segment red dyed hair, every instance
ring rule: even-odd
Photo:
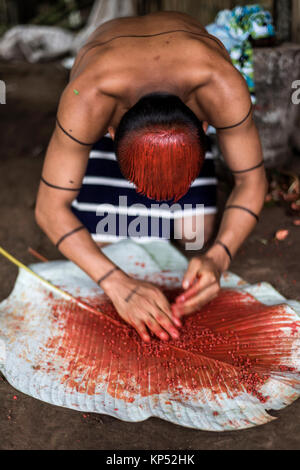
[[[177,201],[187,192],[191,184],[200,172],[205,156],[205,150],[199,137],[197,129],[185,123],[172,124],[172,128],[169,124],[156,124],[129,132],[120,140],[118,151],[118,159],[121,171],[124,177],[135,184],[137,192],[157,201],[173,199]]]

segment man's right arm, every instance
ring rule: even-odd
[[[82,225],[71,209],[71,203],[79,192],[85,172],[92,145],[85,145],[98,140],[105,133],[113,111],[114,102],[109,98],[101,98],[97,92],[93,95],[89,88],[86,93],[81,85],[73,82],[67,88],[62,97],[58,112],[58,122],[50,142],[45,159],[36,207],[36,221],[54,244],[59,243],[60,251],[83,270],[96,282],[102,279],[101,286],[114,304],[119,314],[125,321],[133,326],[145,341],[151,340],[146,327],[162,339],[166,339],[170,336],[178,337],[178,332],[174,324],[180,325],[180,320],[173,320],[173,316],[170,306],[165,297],[157,287],[147,283],[136,280],[126,275],[123,271],[114,269],[115,265],[101,252],[88,231]]]
[[[70,208],[72,202],[78,193],[76,189],[81,187],[87,164],[91,146],[80,144],[64,133],[57,123],[48,147],[42,173],[42,177],[38,193],[36,208],[36,218],[37,222],[51,240],[55,244],[66,235],[82,225]],[[107,120],[109,119],[112,105],[106,97],[102,98],[97,95],[97,91],[86,93],[85,89],[81,87],[79,83],[68,85],[61,98],[57,117],[62,127],[74,138],[84,143],[94,142],[106,132]],[[76,263],[82,269],[95,281],[102,277],[113,265],[100,251],[87,230],[85,229],[73,233],[60,242],[59,248],[66,257]],[[95,98],[100,103],[95,106]],[[80,93],[75,95],[74,89]]]

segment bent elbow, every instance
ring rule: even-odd
[[[45,229],[47,217],[46,211],[44,206],[37,200],[36,206],[35,209],[35,220],[38,226],[43,230]]]
[[[259,175],[259,179],[256,184],[256,190],[260,190],[259,191],[264,202],[269,189],[269,184],[265,171],[264,171],[262,175]]]
[[[264,183],[263,181],[264,187],[263,185],[264,191],[264,196],[265,198],[267,194],[269,189],[269,184],[266,174],[264,176]]]

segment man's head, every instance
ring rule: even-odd
[[[178,200],[187,192],[194,179],[198,176],[204,160],[205,152],[205,135],[201,123],[195,115],[177,96],[163,93],[156,93],[144,96],[123,116],[116,131],[114,140],[117,159],[123,176],[136,185],[137,191],[152,199],[159,200]]]

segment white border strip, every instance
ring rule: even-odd
[[[159,217],[169,219],[175,219],[204,213],[206,215],[210,214],[214,214],[217,212],[217,208],[208,206],[203,208],[203,205],[198,204],[202,207],[195,208],[176,210],[172,212],[167,210],[152,208],[133,207],[134,205],[130,207],[126,206],[114,206],[110,204],[86,203],[80,203],[75,199],[72,204],[72,207],[81,211],[92,212],[96,212],[99,216],[103,214],[101,213],[120,214],[132,216],[142,216]]]
[[[205,157],[205,159],[214,159],[213,153],[211,152],[206,152]]]
[[[100,185],[105,186],[120,187],[134,189],[137,187],[134,184],[124,179],[116,178],[105,177],[85,176],[83,179],[83,184],[88,185]],[[192,183],[191,187],[194,187],[208,185],[217,185],[217,179],[213,177],[208,177],[206,178],[198,178]]]
[[[106,186],[119,187],[135,189],[135,185],[132,183],[124,179],[124,180],[119,178],[101,177],[89,176],[85,176],[83,179],[83,184],[88,185],[102,185]]]
[[[96,150],[92,150],[89,155],[89,158],[92,159],[100,159],[111,160],[116,161],[116,157],[115,153]]]
[[[208,177],[206,178],[197,178],[191,185],[191,187],[201,186],[208,185],[217,185],[218,181],[217,182],[217,178],[213,177]]]

